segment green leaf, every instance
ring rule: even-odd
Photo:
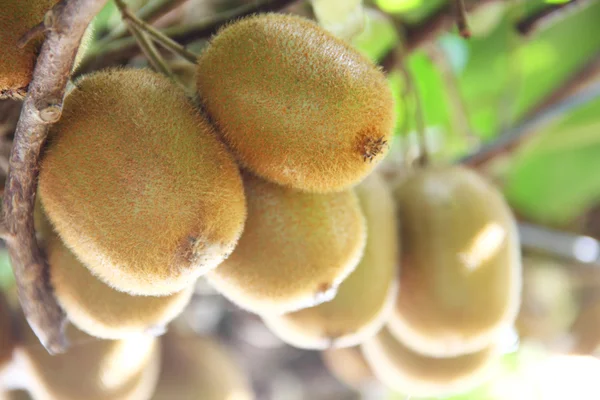
[[[539,222],[553,224],[561,224],[569,222],[600,201],[600,180],[595,172],[600,170],[600,99],[581,107],[550,128],[526,146],[516,155],[508,173],[505,186],[505,194],[509,202],[521,213]]]
[[[422,5],[423,0],[376,0],[375,2],[378,7],[383,11],[389,13],[399,13],[408,11],[416,9]]]
[[[14,285],[14,276],[12,270],[9,256],[8,252],[6,248],[0,250],[0,289],[4,290]]]
[[[514,31],[514,12],[509,12],[500,24],[485,37],[475,37],[466,42],[469,48],[469,60],[458,81],[468,109],[472,117],[472,124],[477,134],[484,138],[494,137],[498,132],[516,122],[593,59],[600,51],[600,37],[597,33],[597,25],[600,18],[600,1],[582,7],[555,23],[540,28],[530,37],[521,37]],[[526,2],[527,6],[534,10],[538,2]]]

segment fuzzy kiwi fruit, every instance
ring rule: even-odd
[[[232,252],[242,231],[246,214],[244,191],[237,165],[208,122],[194,107],[182,90],[162,75],[144,69],[110,69],[84,76],[66,99],[61,120],[52,127],[41,164],[39,180],[39,194],[48,218],[69,249],[99,278],[117,290],[137,295],[168,295],[184,289],[198,277],[216,266]]]
[[[372,174],[355,189],[359,199],[362,211],[366,218],[367,240],[363,257],[355,270],[340,285],[334,299],[316,306],[283,315],[264,316],[263,319],[268,327],[285,342],[299,348],[320,349],[331,347],[347,347],[356,345],[377,332],[381,328],[395,304],[397,291],[396,272],[398,265],[398,241],[395,205],[390,189],[379,174]]]
[[[355,269],[364,251],[366,231],[365,222],[356,194],[352,191],[324,194],[307,193],[274,184],[245,172],[244,181],[248,206],[248,216],[243,234],[234,252],[217,268],[206,275],[209,282],[226,297],[243,308],[261,315],[280,314],[315,305],[332,298],[338,285]]]
[[[477,351],[486,347],[505,327],[513,324],[519,310],[521,294],[521,256],[516,222],[507,204],[498,190],[476,173],[460,166],[439,166],[419,169],[396,188],[395,193],[399,213],[402,240],[400,284],[401,295],[397,299],[396,307],[388,323],[389,328],[397,338],[413,349],[426,355],[448,357]]]
[[[162,364],[160,378],[152,400],[191,399],[214,400],[223,400],[227,399],[244,400],[254,399],[254,395],[248,378],[236,363],[226,348],[214,339],[209,337],[189,336],[171,332],[161,337],[162,355]]]
[[[149,399],[156,386],[160,370],[160,349],[158,339],[147,335],[139,335],[123,340],[100,340],[84,333],[69,325],[67,331],[71,346],[65,354],[51,355],[43,348],[23,317],[19,325],[21,329],[21,341],[14,352],[17,365],[28,375],[26,390],[37,400],[138,400]]]
[[[467,391],[482,384],[490,377],[498,363],[501,354],[498,346],[494,342],[483,349],[476,352],[448,358],[436,358],[423,355],[412,350],[394,337],[388,329],[384,328],[375,336],[365,341],[361,346],[365,358],[375,376],[385,385],[406,395],[420,397],[442,397]]]
[[[376,380],[359,346],[354,347],[336,348],[327,349],[321,352],[321,357],[324,364],[331,374],[335,376],[340,381],[353,389],[360,390],[376,382]]]
[[[95,277],[91,273],[73,254],[62,242],[58,237],[54,236],[47,241],[46,251],[50,270],[50,279],[58,302],[66,313],[70,321],[81,330],[93,336],[105,339],[119,339],[146,332],[161,332],[171,320],[181,313],[184,308],[190,301],[194,288],[193,284],[179,292],[166,296],[133,296],[113,289]]]
[[[561,345],[563,335],[567,332],[576,317],[579,305],[577,297],[576,280],[571,271],[558,261],[545,257],[531,254],[523,257],[523,285],[522,302],[515,326],[522,341],[529,340],[541,343],[550,348]]]
[[[224,139],[242,164],[257,175],[279,184],[303,190],[317,192],[339,191],[354,185],[364,178],[383,157],[387,150],[387,143],[391,138],[395,115],[393,97],[384,75],[373,63],[348,44],[332,35],[314,22],[297,16],[267,13],[246,18],[233,23],[220,30],[199,58],[196,79],[198,92],[205,109],[214,121]]]

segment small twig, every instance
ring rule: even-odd
[[[556,4],[548,5],[537,12],[523,19],[516,24],[516,30],[522,35],[529,35],[536,31],[543,26],[554,22],[558,19],[565,17],[569,14],[569,11],[574,11],[577,6],[581,6],[589,2],[588,0],[573,0],[562,4]]]
[[[145,32],[143,32],[132,23],[130,26],[130,31],[137,42],[145,56],[154,70],[166,76],[175,81],[177,81],[172,71],[166,62],[159,53],[157,49]]]
[[[497,139],[483,146],[476,152],[463,157],[456,161],[473,167],[479,167],[501,154],[505,154],[515,148],[530,135],[540,130],[540,128],[566,112],[598,98],[600,98],[600,83],[597,83],[578,93],[568,97],[548,108],[542,111],[516,127],[498,135]]]
[[[106,0],[64,0],[54,5],[52,22],[37,61],[17,126],[10,162],[9,174],[5,186],[4,213],[8,234],[7,244],[18,290],[19,299],[27,320],[40,341],[51,354],[65,351],[68,346],[64,331],[65,314],[55,300],[48,278],[48,265],[36,241],[33,220],[33,212],[37,186],[37,174],[41,149],[48,133],[49,127],[60,118],[65,90],[80,42],[89,23],[105,4]]]
[[[150,24],[188,1],[189,0],[155,0],[148,3],[138,10],[139,11],[135,14],[137,18]],[[116,27],[105,37],[100,41],[100,45],[103,45],[112,41],[123,37],[127,35],[128,31],[126,24],[122,23]]]
[[[471,33],[468,24],[467,17],[467,13],[465,5],[464,0],[454,0],[455,6],[456,19],[456,23],[460,36],[466,39],[471,38]]]
[[[123,18],[129,25],[133,25],[140,31],[145,33],[166,49],[170,50],[192,63],[196,63],[198,56],[167,36],[163,33],[140,19],[130,12],[128,8],[124,6],[121,10]],[[117,2],[122,4],[122,0]]]
[[[132,18],[127,6],[123,0],[114,0],[121,14],[123,20],[127,25],[129,30],[138,43],[153,69],[175,81],[177,81],[172,71],[168,65],[158,52],[158,51],[146,34],[138,25],[133,22]]]
[[[275,12],[287,7],[300,0],[260,0],[236,8],[227,12],[218,14],[204,21],[195,24],[173,27],[159,31],[164,35],[182,45],[186,45],[195,41],[208,38],[215,34],[220,28],[234,20],[257,13],[270,12]],[[128,37],[113,41],[105,46],[89,53],[83,61],[78,69],[78,74],[84,73],[110,65],[120,64],[127,61],[139,51],[136,42],[133,38]]]
[[[524,249],[544,252],[555,257],[563,258],[596,267],[600,267],[600,242],[591,237],[560,231],[529,223],[519,222],[518,226],[521,245]]]
[[[22,49],[30,42],[35,39],[45,34],[46,30],[47,30],[47,26],[51,26],[46,22],[46,17],[45,20],[41,22],[36,25],[22,36],[17,43],[17,47]],[[51,15],[52,11],[51,10],[45,15]]]
[[[423,21],[417,24],[408,26],[400,25],[398,27],[405,32],[405,43],[406,51],[410,52],[435,39],[443,32],[448,32],[456,22],[455,13],[451,2],[447,2],[429,16]],[[464,4],[465,12],[471,12],[487,3],[498,2],[502,2],[506,0],[467,0]]]

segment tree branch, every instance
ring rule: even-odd
[[[218,14],[207,20],[194,24],[174,27],[165,29],[160,32],[183,45],[188,44],[197,40],[210,38],[213,35],[223,26],[234,20],[257,13],[280,11],[300,0],[262,0],[257,2],[253,2],[226,12]],[[134,38],[126,37],[112,42],[88,54],[78,69],[77,74],[85,73],[111,65],[122,64],[139,53],[139,49]]]
[[[55,300],[49,283],[47,262],[36,241],[33,220],[33,212],[37,186],[37,175],[40,152],[51,124],[57,122],[61,115],[63,99],[79,44],[89,23],[105,4],[106,0],[62,0],[51,10],[52,18],[44,18],[52,24],[47,27],[48,34],[40,52],[16,130],[13,147],[10,158],[10,169],[6,183],[4,199],[4,214],[9,237],[7,242],[22,308],[31,327],[49,353],[57,353],[65,351],[68,345],[64,332],[65,314]]]
[[[456,22],[456,10],[451,2],[447,2],[423,21],[417,24],[405,26],[398,23],[398,28],[405,33],[405,47],[408,52],[418,49],[423,45],[433,40],[443,32],[449,31]],[[468,0],[463,4],[462,13],[471,12],[477,8],[487,3],[500,2],[504,0]]]
[[[509,152],[515,148],[530,135],[538,131],[543,126],[554,120],[554,119],[568,111],[600,97],[600,81],[575,94],[567,97],[543,110],[516,127],[498,135],[496,139],[489,143],[484,145],[476,152],[463,157],[456,162],[458,162],[473,167],[479,167],[501,154]]]
[[[547,5],[547,6],[535,13],[517,22],[516,29],[521,35],[529,35],[544,25],[553,22],[558,18],[566,16],[570,11],[574,11],[577,6],[582,6],[590,1],[587,0],[572,0],[566,3]]]

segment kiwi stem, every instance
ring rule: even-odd
[[[153,68],[155,70],[165,75],[171,79],[176,80],[170,68],[161,56],[153,42],[149,38],[146,33],[137,28],[134,24],[130,24],[130,30],[133,36],[137,41],[144,54]]]
[[[121,12],[123,20],[124,20],[128,26],[134,25],[136,29],[143,32],[166,49],[171,51],[179,55],[188,61],[195,64],[198,56],[194,53],[188,50],[183,46],[173,40],[163,33],[137,17],[135,14],[131,13],[122,0],[115,0]],[[136,35],[132,32],[134,36]]]
[[[46,32],[47,28],[45,21],[42,21],[28,31],[21,37],[17,43],[17,47],[22,49],[31,41],[38,37],[42,35]],[[51,9],[48,13],[50,14],[52,11]]]
[[[139,19],[148,23],[152,23],[176,8],[188,1],[189,0],[152,0],[143,6],[137,11],[136,15]],[[128,30],[126,24],[121,23],[117,26],[100,41],[99,45],[102,46],[107,44],[114,40],[127,36]]]
[[[456,24],[458,28],[460,34],[463,38],[467,39],[471,37],[471,32],[468,25],[467,18],[467,13],[465,5],[464,0],[455,0]]]

